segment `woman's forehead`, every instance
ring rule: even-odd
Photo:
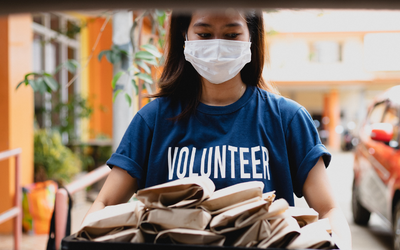
[[[231,10],[223,11],[197,11],[193,13],[191,21],[191,25],[195,25],[197,23],[207,23],[212,25],[212,24],[217,22],[232,23],[246,23],[246,21],[243,14],[239,11],[230,9]]]

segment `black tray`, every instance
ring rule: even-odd
[[[79,241],[75,239],[75,235],[71,235],[62,239],[61,250],[88,250],[92,249],[101,250],[160,250],[217,250],[238,250],[261,249],[259,248],[252,247],[250,248],[237,247],[219,246],[197,245],[162,244],[144,243],[136,243],[114,242],[103,242],[83,241]],[[267,248],[270,250],[283,250],[280,248]]]

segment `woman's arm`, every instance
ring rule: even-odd
[[[133,178],[124,170],[118,167],[114,166],[111,171],[106,180],[99,194],[96,199],[87,213],[85,217],[89,214],[96,211],[103,209],[105,206],[114,205],[127,202],[137,190],[137,179]]]
[[[321,157],[317,163],[310,171],[303,187],[303,193],[306,200],[310,207],[316,210],[319,214],[321,218],[329,218],[333,233],[337,235],[340,241],[342,249],[352,249],[350,228],[344,215],[334,198],[325,167],[325,166],[323,161]]]

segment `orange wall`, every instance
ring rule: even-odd
[[[111,49],[112,43],[112,27],[111,22],[109,22],[103,32],[99,42],[94,52],[94,54],[89,64],[89,88],[88,92],[89,99],[94,108],[93,114],[90,120],[90,138],[95,138],[101,134],[106,135],[111,138],[112,136],[112,91],[111,82],[113,75],[113,67],[111,63],[107,61],[104,56],[101,61],[98,61],[98,54],[103,50],[107,50]],[[90,52],[95,43],[98,35],[105,20],[104,18],[95,18],[97,19],[88,20],[88,34],[89,38],[88,45]]]
[[[22,186],[33,182],[33,129],[34,107],[33,92],[31,88],[23,86],[16,91],[15,89],[18,83],[23,79],[25,74],[32,71],[32,41],[31,14],[0,16],[0,121],[0,152],[3,151],[16,148],[22,148],[21,163],[22,168],[21,175]],[[0,213],[4,212],[12,207],[12,201],[15,192],[14,187],[14,159],[0,161]],[[9,233],[12,229],[12,219],[0,225],[0,233]]]

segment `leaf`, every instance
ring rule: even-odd
[[[31,80],[26,80],[25,83],[27,85],[29,84],[32,88],[34,92],[39,91],[39,87],[35,80],[33,79],[29,79]]]
[[[157,10],[156,8],[155,12],[157,16],[157,20],[160,26],[164,26],[164,24],[166,17],[166,12],[162,10]]]
[[[30,73],[29,73],[25,75],[25,81],[27,81],[29,76],[33,75],[36,76],[41,76],[41,74],[34,72]]]
[[[126,93],[125,94],[125,98],[129,105],[130,108],[132,101],[132,100],[130,96]]]
[[[139,66],[144,70],[146,71],[144,72],[151,73],[151,69],[150,68],[144,61],[140,60],[137,60],[135,61],[138,66]]]
[[[109,61],[113,64],[114,64],[118,63],[121,59],[121,54],[119,52],[111,51],[109,55]]]
[[[77,68],[78,68],[79,64],[76,60],[72,59],[69,59],[66,63],[67,70],[72,73],[75,73]]]
[[[15,89],[16,91],[20,86],[21,85],[25,83],[25,85],[26,85],[30,84],[26,81],[24,80],[19,83],[18,84]]]
[[[62,63],[58,65],[54,71],[53,75],[54,73],[54,75],[58,73],[63,67],[63,64]]]
[[[133,65],[130,67],[129,67],[127,71],[129,72],[132,71],[135,73],[140,72],[140,70],[136,67]]]
[[[35,88],[32,86],[36,86],[36,87],[40,93],[44,94],[44,93],[48,91],[47,85],[43,78],[41,76],[40,78],[32,80],[29,80],[30,85],[31,83],[32,88]]]
[[[117,96],[117,95],[123,90],[119,89],[115,91],[113,95],[112,102],[115,102],[115,100]]]
[[[158,58],[160,58],[162,55],[154,45],[150,44],[145,44],[141,46],[141,48],[150,53],[154,56]]]
[[[112,52],[109,50],[108,50],[104,50],[100,52],[98,56],[98,60],[101,61],[102,58],[105,54],[108,60],[107,52],[108,53]]]
[[[155,12],[157,16],[163,16],[165,13],[165,11],[157,9],[155,9]]]
[[[43,79],[46,85],[53,91],[57,91],[58,89],[59,84],[58,83],[52,76],[46,76],[48,75],[44,76],[43,75]]]
[[[154,58],[152,59],[148,59],[150,60],[144,59],[142,59],[143,61],[149,64],[156,66],[158,66],[158,63],[156,59]]]
[[[140,51],[135,53],[135,59],[151,60],[154,60],[155,58],[155,56],[149,52],[147,51]]]
[[[152,78],[149,74],[143,73],[138,73],[134,75],[138,76],[137,77],[151,84],[153,84],[153,82]]]
[[[124,73],[124,71],[120,71],[116,73],[113,78],[111,84],[112,82],[112,88],[115,89],[116,85],[116,84],[119,79]]]
[[[133,78],[131,82],[134,87],[135,91],[135,94],[138,95],[139,89],[138,91],[138,86],[135,80]]]

